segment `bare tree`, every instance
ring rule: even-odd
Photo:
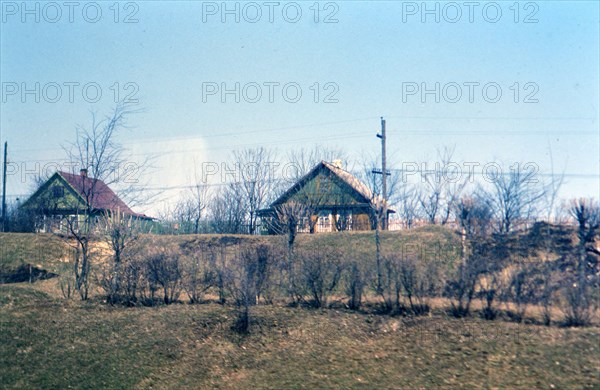
[[[126,118],[134,112],[130,106],[124,103],[118,103],[112,114],[102,119],[98,119],[93,113],[90,128],[78,126],[75,141],[70,148],[65,148],[73,166],[79,166],[87,173],[80,176],[81,184],[81,192],[84,202],[73,205],[79,218],[67,218],[66,221],[70,235],[76,240],[76,254],[74,263],[75,287],[83,300],[87,299],[89,286],[89,275],[91,267],[91,258],[90,243],[93,233],[93,216],[96,212],[95,201],[99,195],[98,182],[103,181],[107,186],[118,181],[118,170],[124,166],[123,148],[115,140],[115,136],[119,130],[126,126]]]
[[[483,192],[479,191],[469,196],[465,196],[457,202],[454,209],[455,217],[459,223],[462,233],[462,238],[471,239],[485,237],[491,233],[491,225],[493,218],[493,212],[487,198],[483,196]]]
[[[111,258],[101,276],[100,284],[105,290],[107,294],[107,300],[111,305],[119,301],[124,276],[123,263],[127,261],[128,251],[133,243],[138,240],[140,232],[138,225],[132,216],[128,216],[119,211],[113,212],[105,211],[101,222],[100,231],[103,232],[103,237],[112,253]]]
[[[495,214],[495,218],[498,222],[497,227],[497,231],[502,234],[510,232],[515,228],[530,220],[535,214],[540,201],[544,195],[544,191],[538,178],[535,177],[535,172],[529,164],[515,164],[510,170],[508,174],[498,173],[493,181],[491,190],[487,191],[486,193]]]
[[[188,234],[193,233],[193,227],[195,216],[195,206],[193,200],[188,198],[186,193],[183,193],[181,198],[172,206],[172,209],[167,209],[162,217],[169,221],[173,221],[176,232],[180,234]]]
[[[498,312],[496,302],[503,290],[503,286],[501,276],[499,271],[495,265],[488,262],[483,258],[476,259],[483,263],[481,265],[481,271],[482,277],[478,278],[478,294],[483,306],[482,317],[488,320],[494,320],[497,316]]]
[[[210,193],[208,183],[202,181],[195,169],[194,176],[194,183],[190,188],[185,202],[193,223],[193,233],[197,235],[200,231],[200,222],[204,215],[210,201]]]
[[[483,197],[474,196],[461,199],[455,206],[455,215],[461,229],[461,260],[453,277],[448,282],[446,292],[451,297],[451,313],[458,318],[469,314],[471,302],[474,298],[479,277],[485,270],[485,250],[484,241],[489,232],[489,225],[492,217],[492,213],[489,205]]]
[[[167,218],[175,220],[178,224],[178,232],[186,234],[196,234],[200,233],[202,227],[201,222],[205,217],[210,201],[210,194],[208,184],[197,183],[184,192],[179,200],[174,206],[172,211],[168,211]]]
[[[288,291],[292,299],[295,299],[297,291],[294,268],[294,246],[297,235],[300,228],[312,218],[310,207],[303,203],[298,201],[292,200],[275,207],[275,215],[273,225],[275,231],[287,235],[287,262],[288,284]]]
[[[572,201],[570,211],[577,224],[577,233],[578,241],[576,253],[576,273],[574,281],[568,283],[565,293],[566,294],[567,304],[566,320],[567,324],[576,326],[585,325],[589,323],[592,311],[593,301],[590,289],[590,280],[597,276],[597,272],[594,268],[593,262],[588,262],[588,252],[594,252],[600,254],[592,245],[597,238],[598,232],[600,228],[600,206],[597,201],[590,199],[579,199]]]
[[[288,253],[291,258],[296,237],[300,228],[302,228],[305,222],[311,217],[309,207],[304,203],[294,200],[275,206],[275,210],[277,223],[281,232],[287,235]]]
[[[543,323],[547,326],[551,325],[552,321],[552,307],[555,302],[556,294],[559,289],[563,275],[558,266],[555,262],[544,262],[534,267],[529,283],[536,287],[533,299],[540,303],[542,307],[542,313]]]
[[[550,224],[552,221],[553,214],[556,210],[557,203],[559,191],[564,181],[564,170],[559,174],[555,174],[554,169],[554,161],[551,149],[549,145],[548,150],[550,158],[550,179],[546,182],[544,191],[543,191],[545,203],[544,207],[545,207],[547,213],[546,216],[546,221]],[[556,221],[559,219],[554,215]]]
[[[455,204],[458,200],[469,179],[468,177],[463,177],[462,172],[458,172],[455,176],[451,171],[451,167],[458,166],[453,162],[454,148],[445,147],[437,150],[438,159],[435,169],[431,171],[421,172],[422,187],[419,193],[419,202],[423,212],[430,224],[440,223],[442,225],[446,224],[453,210]]]
[[[252,235],[256,231],[258,219],[258,211],[263,208],[267,204],[275,178],[274,152],[268,149],[262,147],[254,149],[246,149],[234,152],[234,160],[237,170],[239,170],[239,183],[245,198],[246,209],[248,224],[248,233]]]
[[[441,200],[441,187],[435,179],[431,179],[431,176],[424,176],[427,178],[425,180],[430,190],[421,189],[419,193],[419,201],[424,215],[426,216],[428,223],[435,224],[437,220],[437,216]]]
[[[251,320],[250,315],[250,307],[256,305],[259,296],[268,286],[269,269],[272,262],[270,247],[264,245],[246,245],[248,246],[239,247],[228,266],[224,271],[224,279],[226,287],[233,297],[238,310],[237,320],[234,329],[240,333],[249,333]]]
[[[215,232],[221,234],[241,234],[247,232],[245,228],[245,217],[247,213],[247,207],[242,190],[241,183],[228,183],[218,188],[216,195],[213,197],[209,207],[210,219],[210,225]]]
[[[445,185],[443,191],[443,200],[444,200],[440,215],[440,225],[446,225],[456,206],[457,202],[459,202],[461,196],[464,190],[468,183],[469,179],[470,178],[466,177],[461,179],[449,179]]]
[[[36,231],[36,225],[38,224],[38,220],[48,208],[42,207],[40,205],[46,202],[41,201],[33,207],[26,208],[20,207],[19,200],[18,198],[16,202],[7,203],[7,231],[11,232],[26,233],[32,233]],[[52,204],[56,205],[57,204],[48,202],[51,208],[53,208]]]
[[[408,183],[405,182],[398,193],[396,205],[397,207],[397,212],[403,222],[405,227],[409,229],[413,227],[414,223],[418,216],[419,198],[418,194],[415,188]]]
[[[401,273],[399,265],[401,257],[397,255],[386,256],[380,260],[381,262],[377,269],[377,277],[375,291],[382,298],[384,311],[399,314],[405,311],[405,308],[402,302],[401,296],[402,294],[402,286]]]

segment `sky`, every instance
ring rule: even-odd
[[[136,1],[132,2],[41,2],[1,1],[0,74],[2,89],[0,112],[0,140],[9,144],[7,191],[9,202],[30,193],[35,172],[56,168],[66,156],[62,146],[74,141],[76,125],[89,125],[92,113],[109,114],[119,99],[136,100],[141,111],[131,116],[116,138],[126,147],[128,162],[155,156],[153,175],[144,179],[150,188],[168,187],[178,191],[192,182],[196,165],[225,162],[233,150],[263,146],[277,149],[281,157],[290,150],[319,144],[345,150],[355,164],[364,154],[376,154],[381,147],[376,136],[382,115],[386,120],[390,163],[396,170],[414,164],[432,164],[439,148],[454,147],[454,161],[482,168],[495,162],[505,167],[529,163],[542,177],[565,172],[561,198],[600,196],[599,68],[600,12],[598,1],[478,2],[325,1],[267,2]],[[154,202],[139,210],[154,213],[162,206]]]

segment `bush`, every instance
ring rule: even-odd
[[[150,303],[154,302],[156,292],[161,288],[163,293],[163,303],[168,304],[178,301],[182,286],[182,271],[180,261],[180,254],[176,251],[165,248],[161,248],[148,255],[144,261],[146,282],[150,293]]]
[[[269,280],[269,271],[273,262],[270,247],[264,244],[254,245],[249,245],[241,247],[237,247],[236,253],[222,270],[224,285],[234,299],[235,304],[237,308],[237,318],[233,328],[236,332],[244,334],[249,333],[251,324],[250,307],[256,305],[260,295],[265,293],[270,287]]]
[[[560,306],[564,316],[563,326],[573,326],[571,327],[588,326],[591,322],[592,314],[595,310],[594,304],[591,295],[591,289],[585,284],[582,286],[578,285],[578,280],[575,278],[569,278],[564,283],[561,291],[562,295],[560,301]]]
[[[400,258],[399,265],[399,274],[404,293],[409,304],[411,312],[415,315],[421,315],[429,313],[430,308],[428,303],[426,303],[427,293],[431,286],[427,283],[429,279],[426,271],[425,264],[418,262],[415,257]]]
[[[349,296],[348,307],[353,310],[358,310],[361,306],[364,289],[368,282],[369,275],[363,261],[362,262],[352,259],[348,265],[344,280],[346,294]]]
[[[182,286],[188,297],[191,304],[201,302],[205,294],[211,287],[215,285],[217,277],[215,268],[211,254],[205,247],[200,247],[190,256],[185,259],[182,269]]]
[[[343,265],[341,261],[341,254],[339,250],[333,248],[325,247],[314,250],[299,250],[297,253],[297,258],[299,265],[299,281],[305,292],[311,297],[309,303],[315,307],[325,307],[329,297],[335,290],[342,276]]]
[[[475,295],[476,286],[479,275],[478,271],[473,263],[468,261],[464,264],[460,264],[455,273],[454,277],[448,280],[446,287],[445,295],[450,298],[450,312],[454,317],[461,318],[469,315],[472,301]]]

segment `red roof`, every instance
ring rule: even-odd
[[[88,200],[88,195],[92,192],[93,187],[93,197],[91,197],[91,206],[95,209],[102,210],[119,211],[125,214],[139,217],[148,218],[145,214],[136,213],[132,210],[101,180],[95,179],[80,175],[63,172],[59,172],[57,173],[70,184],[84,200]]]

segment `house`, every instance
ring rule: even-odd
[[[21,209],[31,213],[35,219],[35,230],[39,232],[67,232],[68,223],[77,230],[87,214],[92,217],[92,222],[97,222],[103,215],[118,213],[125,216],[130,216],[136,220],[149,221],[153,219],[145,215],[135,212],[122,200],[101,180],[88,177],[86,169],[82,169],[79,175],[63,172],[57,172],[38,188],[33,195],[22,204]]]
[[[279,233],[282,222],[282,211],[291,205],[301,205],[302,213],[299,217],[298,230],[302,232],[330,232],[346,230],[375,230],[377,206],[381,210],[382,200],[380,196],[376,196],[365,184],[349,172],[343,169],[340,160],[333,163],[321,161],[272,203],[268,209],[261,210],[259,214],[263,222],[263,230],[270,234]],[[387,209],[387,214],[394,213],[392,209]]]

